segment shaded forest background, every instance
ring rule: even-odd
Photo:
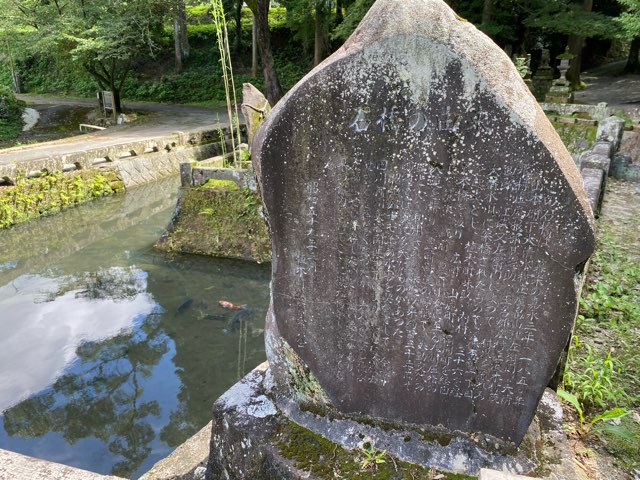
[[[125,99],[215,105],[224,103],[225,97],[214,23],[209,2],[184,0],[0,0],[0,84],[10,88],[16,85],[29,93],[94,97],[97,89],[110,90]],[[542,48],[549,48],[552,60],[567,49],[575,56],[569,74],[576,89],[581,87],[580,70],[623,59],[620,71],[640,73],[640,0],[447,0],[457,13],[480,28],[510,54],[532,53],[532,66],[535,71]],[[316,64],[341,45],[369,9],[374,0],[236,0],[223,0],[237,88],[250,81],[275,101]]]

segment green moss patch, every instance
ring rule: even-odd
[[[264,219],[260,214],[261,200],[257,193],[245,188],[239,188],[233,181],[209,180],[203,187],[182,189],[182,207],[174,223],[173,228],[158,246],[164,250],[266,262],[271,261],[271,246]]]
[[[439,478],[451,480],[460,480],[476,478],[470,476],[439,472],[435,470],[414,465],[396,460],[384,451],[376,450],[374,445],[365,445],[363,449],[347,450],[295,423],[289,421],[280,431],[277,445],[283,456],[293,462],[296,468],[310,472],[313,478],[323,479],[346,478],[355,480],[360,479],[385,479],[428,480]]]
[[[4,228],[42,216],[48,215],[95,198],[115,193],[124,189],[123,183],[115,171],[103,171],[88,170],[70,173],[47,173],[37,178],[20,178],[14,186],[0,187],[0,228]]]
[[[595,126],[572,124],[567,124],[556,122],[552,123],[567,149],[572,153],[577,154],[590,149],[595,145],[597,131],[597,127]]]

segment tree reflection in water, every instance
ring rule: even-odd
[[[135,259],[138,266],[96,267],[90,272],[64,276],[53,294],[39,294],[38,302],[59,302],[63,299],[77,312],[69,312],[69,316],[94,315],[101,301],[112,305],[137,301],[145,310],[132,310],[131,329],[105,340],[86,341],[73,349],[77,357],[61,377],[51,381],[50,386],[4,412],[4,432],[0,431],[0,439],[14,436],[16,443],[6,442],[10,449],[91,470],[134,478],[207,424],[213,401],[249,370],[264,360],[263,324],[269,300],[270,269],[236,262],[184,257],[168,259],[161,256],[146,255]],[[219,305],[219,299],[228,299],[240,305],[248,304],[247,310],[228,310]],[[108,313],[101,322],[109,321]],[[73,446],[66,450],[64,442]]]
[[[160,405],[156,400],[143,401],[142,380],[151,376],[153,368],[168,351],[170,340],[159,326],[163,311],[157,306],[155,311],[134,323],[138,324],[132,332],[124,332],[105,341],[83,343],[76,350],[77,359],[71,371],[58,378],[50,388],[3,412],[4,428],[9,435],[24,438],[40,437],[50,432],[59,432],[71,446],[81,439],[95,437],[107,444],[110,452],[124,458],[113,466],[112,474],[129,478],[151,452],[150,444],[156,435],[149,420],[160,415]],[[60,289],[58,295],[75,290],[78,297],[96,299],[109,297],[124,301],[146,290],[146,282],[141,280],[140,271],[115,268],[88,275],[80,279],[70,279],[66,286]]]

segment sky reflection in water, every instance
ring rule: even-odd
[[[0,410],[2,417],[0,447],[98,472],[136,478],[209,421],[211,403],[240,376],[265,359],[262,332],[268,301],[269,267],[189,256],[168,257],[150,249],[173,213],[175,182],[158,187],[101,202],[0,233],[0,329]],[[250,314],[239,323],[233,321],[234,312],[222,308],[217,302],[222,299],[250,306]]]

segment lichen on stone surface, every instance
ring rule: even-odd
[[[462,480],[476,478],[469,476],[437,471],[433,469],[421,467],[395,459],[384,451],[376,450],[375,445],[369,445],[369,452],[374,452],[377,457],[385,462],[372,465],[363,466],[363,461],[366,455],[363,449],[348,450],[305,428],[289,420],[278,431],[277,446],[284,457],[291,461],[297,469],[310,473],[310,478],[321,480],[340,478],[357,480],[362,479],[385,479],[428,480],[439,478],[450,480]]]
[[[287,366],[289,378],[289,386],[293,394],[297,396],[300,404],[304,406],[309,410],[314,410],[314,413],[321,413],[327,408],[331,406],[331,402],[316,378],[306,364],[288,344],[282,340],[281,345],[284,360]]]

